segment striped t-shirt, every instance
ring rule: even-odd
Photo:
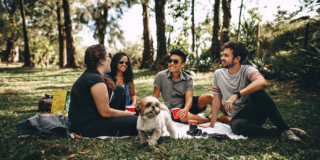
[[[259,71],[255,68],[249,65],[241,65],[241,69],[235,74],[230,74],[228,73],[228,69],[224,68],[216,70],[214,74],[212,92],[215,94],[222,94],[224,104],[234,93],[235,91],[239,91],[246,87],[250,84],[252,80],[255,76],[260,75]],[[245,95],[235,101],[232,106],[234,110],[227,115],[229,115],[231,119],[240,111],[246,107],[249,103],[249,95]]]

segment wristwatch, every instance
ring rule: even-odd
[[[238,99],[242,98],[241,97],[240,91],[236,91],[233,93],[238,95]]]

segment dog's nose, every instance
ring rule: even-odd
[[[155,108],[155,106],[152,106],[153,111]]]

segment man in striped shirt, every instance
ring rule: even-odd
[[[246,45],[241,42],[228,42],[224,44],[224,52],[221,58],[223,68],[216,70],[214,74],[212,91],[215,95],[212,102],[212,114],[211,123],[208,125],[200,125],[200,127],[213,127],[217,118],[219,110],[222,104],[222,98],[224,102],[224,107],[231,119],[230,125],[233,132],[236,134],[247,136],[273,136],[280,135],[284,139],[290,139],[296,141],[302,141],[298,136],[306,136],[307,134],[303,130],[296,128],[290,128],[284,121],[270,96],[263,90],[268,85],[265,79],[256,68],[248,65],[241,65],[248,53]],[[261,127],[265,122],[267,118],[276,126],[269,129]]]

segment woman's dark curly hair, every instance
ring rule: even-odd
[[[111,66],[111,70],[110,77],[111,75],[112,79],[115,79],[117,72],[118,68],[117,70],[117,65],[120,60],[123,56],[126,56],[128,58],[128,62],[129,62],[128,66],[126,70],[123,74],[124,80],[127,83],[132,82],[134,77],[131,65],[130,60],[127,55],[128,54],[121,52],[119,52],[115,54],[112,59]]]
[[[85,52],[85,58],[84,56],[86,67],[87,65],[87,69],[91,70],[99,74],[101,74],[97,71],[97,67],[99,63],[100,65],[100,59],[106,59],[106,57],[107,53],[104,45],[98,44],[97,45],[93,45],[87,48]],[[104,75],[103,77],[106,82],[108,88],[112,90],[114,90],[116,86],[115,85],[112,79],[108,78],[107,79]]]

